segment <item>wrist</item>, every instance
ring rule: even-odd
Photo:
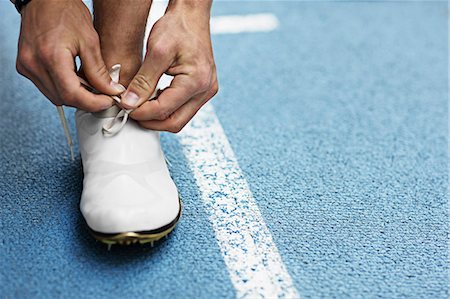
[[[173,12],[181,15],[185,17],[192,17],[200,21],[205,21],[209,22],[210,17],[210,13],[212,2],[212,0],[170,0],[168,5],[167,12]]]

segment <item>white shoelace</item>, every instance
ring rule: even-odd
[[[95,113],[96,116],[100,118],[106,118],[115,117],[110,121],[103,125],[102,130],[103,135],[109,137],[113,136],[119,132],[123,127],[127,121],[129,117],[129,113],[131,113],[134,109],[123,109],[118,106],[119,105],[115,105],[110,108],[101,112]],[[58,113],[61,121],[70,151],[72,160],[74,160],[74,154],[72,137],[68,128],[67,121],[65,115],[64,110],[62,106],[57,106]],[[121,65],[117,64],[111,67],[110,74],[112,81],[119,84],[119,80]],[[87,82],[83,79],[79,78],[80,82],[85,88],[94,93],[99,93]],[[110,96],[117,104],[121,104],[121,100],[120,96]]]

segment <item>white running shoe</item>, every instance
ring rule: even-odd
[[[109,109],[100,113],[88,113],[80,110],[76,111],[76,124],[84,174],[83,188],[80,205],[81,211],[91,232],[96,239],[108,244],[124,244],[153,242],[167,235],[176,226],[181,214],[181,204],[176,186],[170,176],[164,155],[160,145],[159,132],[149,130],[141,128],[134,120],[128,119],[128,111],[122,110],[118,106],[114,106]],[[119,65],[116,78],[112,73],[113,80],[118,81]]]

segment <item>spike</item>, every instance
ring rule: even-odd
[[[107,244],[107,248],[109,252],[110,251],[112,246],[112,244]]]

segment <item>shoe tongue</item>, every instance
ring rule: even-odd
[[[116,117],[116,116],[121,110],[121,108],[116,105],[113,105],[113,106],[105,110],[98,112],[96,112],[92,113],[92,115],[98,118],[107,118]]]

